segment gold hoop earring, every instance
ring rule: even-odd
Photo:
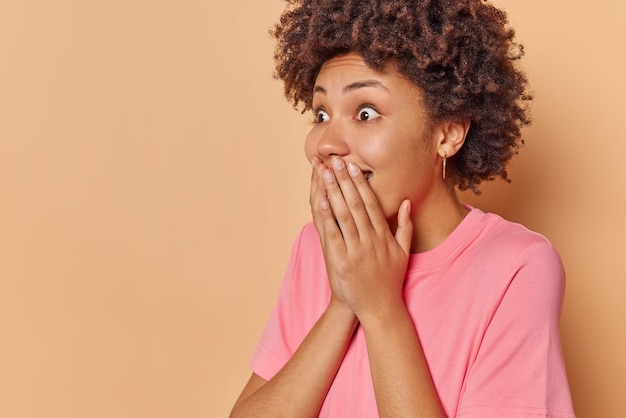
[[[443,159],[443,166],[442,175],[444,181],[446,178],[446,164],[447,158],[444,154]]]

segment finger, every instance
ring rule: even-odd
[[[353,182],[361,198],[370,223],[377,233],[381,234],[389,231],[389,226],[380,204],[370,184],[360,169],[354,163],[348,163],[348,172],[350,173]]]
[[[310,190],[310,204],[312,204],[320,186],[320,180],[317,174],[317,167],[321,162],[318,157],[313,156],[310,161],[312,166]]]
[[[324,196],[319,199],[318,221],[320,225],[318,229],[324,250],[325,254],[333,256],[344,254],[346,247],[342,231],[337,222],[333,213],[329,199]]]
[[[313,158],[312,161],[314,172],[312,175],[312,186],[311,207],[314,223],[318,232],[322,246],[325,252],[329,251],[334,254],[339,254],[345,251],[345,244],[343,239],[342,232],[337,224],[332,208],[328,199],[326,185],[323,179],[323,172],[328,169],[319,158]]]
[[[350,213],[355,225],[356,231],[362,239],[372,230],[372,224],[370,219],[362,197],[354,182],[354,176],[348,171],[355,170],[359,173],[353,173],[358,175],[361,171],[353,164],[346,165],[345,161],[337,157],[332,159],[331,164],[337,181],[345,202],[346,206]]]
[[[322,180],[318,173],[321,162],[316,156],[311,161],[313,167],[312,168],[310,192],[310,204],[313,220],[321,240],[324,234],[323,222],[321,212],[320,203],[322,199],[326,197],[326,191]]]
[[[318,174],[322,177],[332,212],[346,241],[354,241],[358,239],[358,232],[356,228],[355,222],[345,200],[342,189],[340,187],[334,171],[324,166],[320,166]],[[345,165],[341,159],[333,159],[337,165],[336,171],[346,171]],[[339,168],[340,164],[343,164],[343,168]],[[337,161],[341,162],[338,164]]]
[[[397,218],[398,220],[398,224],[395,236],[396,240],[406,255],[410,254],[413,231],[413,224],[410,217],[411,209],[411,202],[407,199],[402,202],[399,209]]]

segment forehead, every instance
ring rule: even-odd
[[[314,91],[345,90],[346,86],[352,85],[356,82],[367,82],[357,85],[373,85],[369,82],[374,81],[388,93],[394,96],[410,96],[419,100],[422,98],[422,90],[407,78],[396,70],[396,66],[391,63],[387,63],[379,70],[369,67],[361,56],[355,53],[351,53],[343,55],[336,56],[323,63],[316,79]]]
[[[355,53],[336,56],[325,62],[321,67],[316,80],[316,84],[326,81],[331,81],[336,79],[351,78],[385,78],[385,70],[378,71],[371,68],[367,65],[361,56]]]
[[[359,54],[355,53],[347,53],[349,54],[339,55],[332,58],[322,64],[321,71],[332,69],[338,67],[351,67],[355,69],[373,70],[368,67],[364,60]]]

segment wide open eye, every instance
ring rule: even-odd
[[[316,109],[314,112],[314,123],[320,123],[327,122],[330,118],[328,114],[328,113],[321,109]]]
[[[364,106],[359,110],[357,118],[362,121],[368,121],[373,120],[381,116],[373,107],[369,106]]]

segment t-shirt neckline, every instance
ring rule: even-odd
[[[455,229],[439,245],[432,249],[427,251],[410,255],[407,271],[413,271],[431,269],[439,266],[452,257],[463,247],[465,243],[472,239],[477,232],[476,228],[486,214],[479,209],[468,205],[463,205],[468,210],[467,214]]]

